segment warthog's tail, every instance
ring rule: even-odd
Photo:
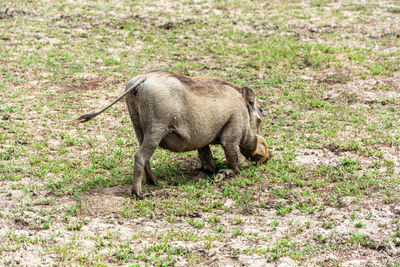
[[[116,103],[131,91],[135,91],[135,95],[137,88],[147,79],[144,77],[140,77],[135,80],[137,81],[132,80],[130,80],[134,82],[130,87],[126,89],[126,91],[113,102],[109,105],[101,110],[101,111],[88,114],[82,116],[77,119],[78,122],[83,123],[81,122],[86,122],[90,120],[98,115],[102,113],[112,106]]]

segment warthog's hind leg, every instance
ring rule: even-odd
[[[207,172],[211,173],[215,173],[216,169],[216,168],[209,145],[206,146],[200,149],[198,149],[199,157],[201,161],[201,170]]]
[[[149,160],[145,162],[145,166],[144,168],[146,176],[146,183],[149,184],[154,185],[157,183],[157,179],[153,172],[152,172],[150,164],[150,162]],[[143,134],[142,129],[138,126],[134,124],[134,128],[136,135],[137,138],[139,142],[139,145],[141,145],[143,141]]]
[[[153,154],[157,148],[163,136],[163,132],[157,131],[156,132],[150,131],[149,133],[145,133],[142,144],[140,146],[139,150],[135,153],[134,160],[134,179],[132,189],[132,195],[135,195],[141,198],[142,194],[142,190],[141,186],[143,170],[144,170],[146,165]],[[148,163],[148,167],[150,167],[149,165]]]
[[[146,160],[144,171],[145,169],[146,179],[146,183],[152,185],[156,185],[157,183],[157,179],[153,172],[152,172],[149,160],[147,162]]]

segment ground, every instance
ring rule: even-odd
[[[54,1],[0,1],[0,265],[126,265],[295,266],[400,266],[400,27],[400,6],[398,1],[332,1],[328,0],[286,1],[237,0],[233,1]],[[211,176],[198,171],[197,152],[179,154],[158,149],[152,159],[153,168],[160,181],[157,186],[143,185],[148,196],[143,200],[132,199],[129,195],[133,169],[133,156],[138,146],[124,101],[87,124],[78,124],[75,119],[84,114],[99,110],[122,93],[128,80],[138,73],[154,69],[167,69],[191,76],[205,75],[219,77],[253,89],[268,114],[264,120],[265,137],[273,154],[272,160],[262,165],[244,162],[241,175],[217,182]],[[213,152],[218,168],[226,168],[226,162],[221,148],[215,145]]]

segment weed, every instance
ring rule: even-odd
[[[205,222],[201,219],[190,219],[186,221],[195,228],[203,228],[205,226]]]

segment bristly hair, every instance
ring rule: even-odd
[[[96,112],[94,113],[83,115],[76,120],[80,123],[86,122],[90,120],[94,117],[98,115],[99,113],[100,112]]]

